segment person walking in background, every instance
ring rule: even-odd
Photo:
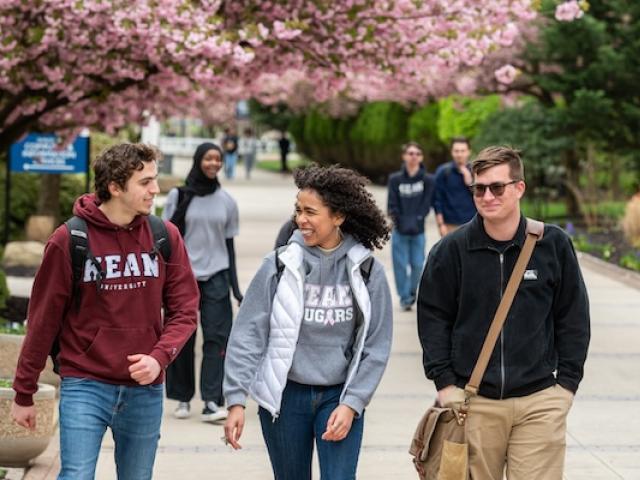
[[[164,369],[171,363],[196,328],[198,291],[181,236],[172,224],[165,225],[171,253],[166,259],[155,251],[154,238],[148,217],[159,189],[157,181],[158,152],[149,146],[138,144],[121,144],[109,148],[98,156],[94,164],[96,194],[83,195],[74,204],[74,214],[86,223],[86,232],[71,230],[65,225],[58,227],[48,241],[42,262],[34,281],[28,315],[29,326],[19,359],[13,387],[16,393],[11,415],[20,426],[36,430],[36,411],[32,398],[37,389],[38,377],[55,342],[59,339],[59,352],[56,356],[61,378],[59,410],[61,480],[93,480],[105,430],[111,428],[115,445],[115,460],[119,479],[151,479],[162,417]],[[86,235],[91,254],[87,256],[83,274],[74,285],[70,235]]]
[[[287,158],[290,151],[290,141],[287,137],[287,133],[285,131],[281,131],[281,136],[278,142],[280,152],[281,160],[281,172],[287,172],[289,171],[287,163]]]
[[[222,167],[223,151],[216,144],[204,143],[197,147],[193,160],[193,165],[187,177],[185,186],[170,190],[163,213],[163,219],[169,219],[177,226],[183,236],[191,265],[195,274],[200,292],[200,322],[203,334],[203,352],[200,376],[200,391],[204,406],[201,417],[203,421],[213,422],[225,419],[227,414],[222,393],[226,346],[232,323],[232,310],[229,292],[230,288],[239,303],[242,299],[237,279],[234,244],[234,237],[238,235],[238,209],[235,200],[219,185],[218,174]],[[190,402],[195,393],[194,351],[196,337],[195,332],[188,341],[180,354],[167,371],[167,397],[179,402],[174,412],[176,418],[188,418],[190,414]]]
[[[590,337],[589,307],[587,293],[570,237],[560,227],[546,224],[542,237],[538,239],[479,388],[478,396],[471,396],[466,424],[471,479],[503,480],[504,469],[509,480],[562,479],[566,444],[566,418],[583,375]],[[524,171],[518,152],[506,147],[490,147],[480,152],[472,167],[474,182],[471,186],[478,212],[474,219],[438,242],[430,252],[420,287],[418,301],[418,331],[423,350],[424,369],[427,377],[435,382],[439,406],[452,406],[457,409],[465,399],[465,387],[480,353],[484,340],[525,240],[526,218],[520,213],[520,201],[525,192]]]
[[[372,248],[381,248],[390,235],[387,222],[366,188],[367,180],[351,170],[334,166],[325,168],[311,166],[293,173],[298,190],[296,204],[296,221],[298,226],[287,246],[268,254],[251,283],[236,319],[229,342],[224,392],[230,409],[225,428],[225,439],[235,449],[241,448],[239,442],[244,426],[246,397],[250,395],[258,402],[263,435],[276,479],[310,480],[314,442],[318,452],[322,479],[355,479],[366,407],[383,375],[391,348],[393,319],[390,294],[382,264],[372,258]]]
[[[405,311],[410,310],[416,298],[416,293],[425,260],[425,219],[430,211],[434,184],[433,176],[427,173],[423,164],[423,153],[420,145],[415,142],[410,142],[402,146],[403,168],[389,176],[388,187],[388,213],[394,224],[392,235],[392,255],[394,276],[401,307]]]
[[[225,177],[231,180],[235,179],[235,171],[238,158],[238,137],[231,128],[228,127],[224,129],[224,136],[222,141],[222,145],[224,150],[224,157],[223,157]]]
[[[257,138],[255,137],[251,128],[247,127],[244,131],[244,135],[239,139],[239,152],[245,167],[246,180],[251,178],[251,172],[255,165],[259,142]]]
[[[453,160],[438,167],[435,174],[435,186],[433,206],[436,213],[436,219],[440,235],[444,236],[471,220],[476,213],[476,209],[469,188],[472,182],[472,177],[468,163],[471,152],[469,141],[463,137],[454,137],[451,142],[451,152]]]

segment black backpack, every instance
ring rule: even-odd
[[[370,277],[371,272],[374,262],[374,257],[370,256],[360,264],[360,269],[365,285],[367,285]],[[285,268],[284,263],[279,259],[279,254],[286,249],[287,245],[285,245],[280,247],[276,248],[275,259],[277,270],[276,276],[278,281],[279,281]]]
[[[101,283],[104,273],[99,263],[90,249],[87,224],[85,220],[77,216],[73,216],[64,223],[70,235],[70,253],[72,265],[73,281],[73,290],[72,294],[73,302],[72,308],[80,308],[80,281],[84,273],[86,261],[88,258],[96,268],[98,273],[96,277],[96,288],[100,293]],[[154,243],[151,255],[160,254],[166,263],[170,259],[172,249],[167,228],[162,219],[154,215],[148,215],[147,219],[153,235]],[[57,336],[54,341],[50,353],[54,366],[54,372],[59,373],[59,365],[57,361],[57,356],[60,352],[59,337]]]
[[[86,261],[88,258],[92,263],[98,272],[96,280],[96,286],[99,292],[103,273],[100,265],[90,250],[87,225],[85,220],[77,216],[73,216],[64,223],[70,233],[70,253],[72,262],[73,282],[74,287],[73,296],[77,304],[79,304],[79,286],[80,280],[83,275]],[[162,219],[154,215],[149,215],[146,217],[149,224],[153,235],[154,245],[151,255],[160,254],[166,263],[171,255],[171,245],[165,223]]]

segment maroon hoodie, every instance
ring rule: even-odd
[[[173,224],[166,222],[172,250],[170,259],[165,263],[161,255],[151,253],[154,246],[153,235],[145,216],[138,216],[125,228],[111,223],[100,209],[95,195],[89,194],[79,198],[74,207],[74,214],[86,220],[91,251],[100,263],[104,273],[99,292],[96,283],[96,269],[88,261],[79,284],[80,304],[72,298],[73,280],[69,233],[63,224],[51,236],[46,246],[42,263],[36,275],[29,304],[27,333],[22,349],[14,382],[16,404],[26,406],[33,405],[32,395],[37,391],[37,382],[56,335],[60,334],[60,375],[87,378],[118,385],[138,385],[129,375],[127,355],[141,353],[153,356],[165,370],[196,329],[199,292],[181,236]],[[161,374],[154,383],[162,383],[165,374]],[[164,304],[164,320],[161,309]]]

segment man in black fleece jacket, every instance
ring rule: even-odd
[[[470,456],[471,478],[502,480],[505,467],[508,479],[561,479],[564,467],[566,418],[582,376],[590,337],[590,325],[587,293],[570,238],[558,227],[547,224],[542,237],[537,243],[489,363],[477,396],[471,398],[467,427]],[[464,387],[470,377],[490,325],[525,239],[525,218],[521,215],[519,203],[525,191],[522,162],[517,151],[504,147],[490,147],[480,152],[472,167],[474,182],[471,187],[478,213],[472,221],[441,240],[431,251],[424,272],[418,298],[418,327],[426,376],[436,384],[439,404],[457,406],[464,400]]]

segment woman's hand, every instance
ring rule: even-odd
[[[347,436],[351,428],[354,416],[357,415],[355,411],[346,405],[341,404],[332,412],[327,423],[327,428],[325,432],[322,436],[322,439],[326,441],[341,441]]]
[[[228,416],[224,426],[225,438],[225,443],[231,445],[233,449],[237,450],[242,448],[238,442],[242,434],[245,421],[245,410],[243,406],[239,405],[232,405],[228,411]]]

